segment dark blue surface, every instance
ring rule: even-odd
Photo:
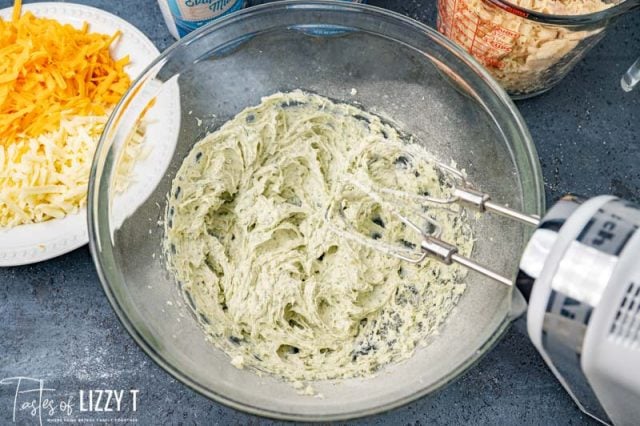
[[[214,403],[188,389],[157,367],[136,345],[117,320],[102,291],[86,246],[60,258],[36,265],[0,270],[0,379],[13,376],[26,376],[44,379],[56,400],[84,389],[139,389],[138,411],[121,414],[87,415],[90,419],[134,418],[141,424],[218,424],[268,422]],[[541,159],[549,202],[568,191],[588,195],[611,193],[640,202],[640,92],[624,94],[619,87],[619,77],[640,53],[640,13],[619,20],[606,37],[562,83],[547,94],[518,104],[536,142]],[[500,343],[471,371],[439,393],[388,413],[362,420],[362,424],[583,424],[590,422],[576,407],[547,368],[527,338],[524,321],[520,319]],[[155,0],[87,0],[77,1],[107,10],[124,18],[142,30],[162,50],[174,42],[165,27]],[[370,4],[395,10],[433,26],[435,22],[435,0],[369,0]],[[0,424],[10,424],[14,396],[12,386],[0,386]],[[0,8],[11,6],[11,0],[0,0]],[[19,412],[19,424],[27,417]]]

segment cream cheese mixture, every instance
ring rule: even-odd
[[[417,345],[436,332],[463,293],[465,272],[460,268],[428,260],[416,266],[342,237],[336,230],[352,227],[363,236],[391,244],[410,246],[416,237],[380,204],[349,182],[357,182],[361,188],[393,188],[417,194],[448,195],[453,183],[429,161],[417,161],[430,155],[419,145],[376,116],[349,105],[335,103],[323,97],[296,91],[264,98],[260,105],[246,109],[195,145],[177,173],[170,193],[165,224],[167,261],[212,342],[227,353],[237,368],[247,367],[296,382],[372,375],[383,365],[410,357]],[[462,254],[469,254],[473,241],[465,216],[435,207],[427,213],[442,224],[443,239],[461,247]],[[327,214],[336,204],[342,212],[338,215]]]

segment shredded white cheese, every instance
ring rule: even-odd
[[[0,145],[0,227],[11,227],[24,224],[35,223],[63,217],[76,212],[85,205],[90,168],[94,152],[108,116],[76,116],[63,119],[57,131],[49,132],[33,138],[24,138],[7,146]],[[143,138],[141,129],[133,135],[119,160],[118,175],[116,182],[116,190],[122,190],[132,172],[135,159],[141,155]]]

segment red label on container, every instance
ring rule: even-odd
[[[519,33],[500,26],[489,20],[481,19],[477,13],[468,6],[468,0],[438,0],[438,30],[463,48],[475,57],[485,66],[496,68],[502,68],[502,58],[512,51],[515,40],[519,37]],[[493,7],[493,3],[487,3],[487,8]],[[501,13],[497,8],[492,13]]]
[[[525,18],[529,16],[529,13],[523,11],[501,3],[496,3],[490,2],[487,0],[482,0],[484,1],[500,8],[508,12],[521,17]]]

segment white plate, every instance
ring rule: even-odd
[[[36,224],[23,225],[8,229],[0,229],[0,266],[12,266],[40,262],[64,254],[88,243],[86,209],[82,208],[78,213],[59,219]],[[86,20],[89,24],[90,31],[108,34],[112,34],[118,30],[122,32],[120,39],[112,46],[112,53],[116,59],[128,54],[131,60],[126,70],[133,80],[160,54],[154,45],[141,31],[122,19],[107,12],[87,6],[69,3],[36,3],[23,6],[23,13],[29,11],[37,16],[55,19],[63,23],[67,23],[80,28]],[[167,112],[171,111],[167,106],[162,104],[178,102],[177,96],[163,97],[163,102],[158,102],[154,110],[158,122],[170,127],[165,131],[172,134],[177,133],[175,120],[163,121]],[[153,161],[157,161],[161,153],[154,150],[144,162],[151,165]],[[0,17],[10,20],[12,8],[0,10]],[[156,162],[152,167],[154,173],[164,173],[163,165]],[[138,186],[136,192],[149,193],[148,187],[143,189]],[[154,129],[154,133],[162,131]]]

